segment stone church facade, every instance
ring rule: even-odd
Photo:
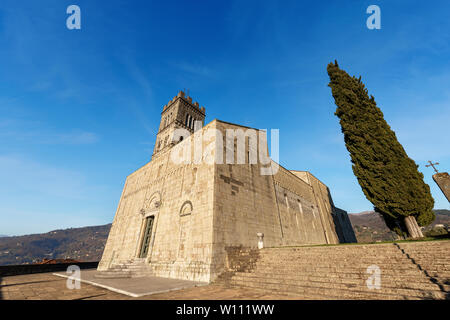
[[[259,145],[267,149],[267,143],[257,135],[246,134],[242,142],[245,163],[229,163],[221,156],[231,152],[234,160],[239,148],[239,138],[230,142],[225,139],[227,132],[261,132],[255,129],[217,120],[204,125],[205,109],[181,92],[164,107],[151,161],[127,177],[117,210],[98,270],[107,271],[115,264],[132,263],[136,260],[144,261],[156,276],[210,282],[217,278],[227,267],[227,252],[234,248],[256,248],[261,239],[264,247],[290,246],[312,244],[333,244],[345,242],[357,242],[346,212],[334,206],[328,187],[309,172],[288,170],[272,161],[268,164],[250,161],[254,146],[251,142],[255,136]],[[271,174],[261,174],[262,169],[271,170]],[[184,160],[179,162],[180,153]]]

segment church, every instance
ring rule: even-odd
[[[265,131],[234,124],[216,119],[205,125],[205,108],[181,91],[163,109],[151,161],[127,177],[98,270],[106,273],[118,266],[145,266],[153,275],[162,277],[209,282],[213,281],[225,271],[228,262],[227,253],[234,248],[257,248],[357,242],[347,212],[334,206],[330,192],[325,184],[308,171],[288,170],[268,157],[268,145]]]

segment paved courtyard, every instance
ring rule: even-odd
[[[99,273],[96,269],[89,270],[81,270],[81,282],[104,288],[112,291],[134,297],[139,297],[154,294],[189,288],[199,286],[204,286],[209,283],[203,282],[198,282],[185,280],[166,278],[150,276],[133,278],[98,278]],[[68,274],[64,272],[53,273],[56,275],[65,278],[69,278]]]
[[[36,274],[32,274],[13,276],[8,276],[0,278],[0,299],[11,300],[127,300],[131,299],[148,300],[236,300],[244,299],[247,300],[282,299],[301,299],[301,297],[297,297],[278,295],[269,295],[266,293],[239,288],[229,288],[215,284],[188,288],[138,297],[133,297],[122,294],[103,288],[84,283],[81,283],[81,289],[68,289],[66,286],[67,279],[57,276],[52,273],[40,273]]]

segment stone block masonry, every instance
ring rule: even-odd
[[[444,194],[448,201],[450,202],[450,177],[448,173],[446,172],[441,172],[433,175],[433,179],[439,187]]]
[[[102,271],[113,270],[115,265],[124,265],[144,261],[156,276],[199,281],[214,281],[226,268],[231,248],[241,248],[240,250],[255,250],[258,246],[258,234],[263,234],[263,247],[273,247],[308,244],[331,244],[354,241],[354,235],[345,211],[334,207],[329,188],[307,171],[290,171],[280,166],[270,175],[261,175],[262,169],[273,168],[273,161],[269,165],[250,161],[254,146],[250,142],[250,134],[240,141],[236,138],[233,143],[225,139],[228,130],[257,130],[231,123],[215,120],[200,128],[193,129],[193,120],[203,123],[206,110],[193,103],[191,98],[180,93],[164,108],[153,156],[151,161],[127,177],[118,207],[98,270]],[[234,164],[219,158],[232,148],[233,156],[238,157],[236,150],[244,150],[245,160],[244,164]],[[193,155],[196,161],[173,161],[173,154]],[[174,132],[180,128],[187,130],[191,135],[181,139]],[[267,142],[261,139],[257,129],[258,146],[268,149]],[[200,141],[202,153],[198,158],[196,143],[190,140]],[[216,161],[206,161],[207,157]]]

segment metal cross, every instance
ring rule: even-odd
[[[430,167],[430,166],[434,169],[437,174],[438,172],[438,171],[435,167],[434,165],[439,165],[439,164],[437,161],[436,163],[432,163],[432,161],[428,161],[429,165],[426,165],[426,167]]]

